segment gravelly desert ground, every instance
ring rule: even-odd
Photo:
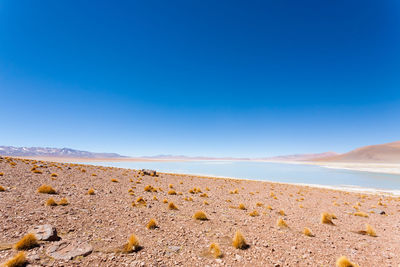
[[[135,170],[6,158],[0,158],[0,185],[6,190],[0,193],[0,264],[18,253],[11,246],[20,239],[35,225],[50,224],[55,226],[62,241],[88,242],[94,248],[91,254],[70,260],[58,260],[50,257],[45,253],[49,247],[60,241],[41,241],[39,246],[25,252],[30,266],[230,266],[334,266],[337,258],[344,255],[361,266],[398,266],[400,262],[400,202],[398,197],[371,195],[285,184],[160,173],[156,176],[142,175]],[[141,250],[130,253],[118,252],[132,233],[140,240]],[[237,230],[241,231],[250,247],[244,250],[237,249],[232,246],[232,238]],[[218,243],[224,257],[215,259],[209,251],[210,243]],[[320,220],[323,212],[334,213],[337,218],[333,220],[334,225],[322,224]],[[65,206],[45,206],[46,202],[51,196],[57,201],[66,197],[69,203]],[[57,191],[56,195],[38,193],[37,188],[44,184],[50,185]],[[367,222],[376,230],[377,237],[360,234]],[[197,210],[205,211],[209,220],[200,222],[192,217]],[[158,228],[151,230],[146,229],[146,225],[151,218],[156,220]],[[290,227],[282,229],[276,225],[278,218],[283,218]],[[169,210],[164,199],[175,204],[179,210]],[[304,227],[308,227],[315,236],[309,237],[302,233]],[[365,212],[369,217],[354,216],[357,210]],[[148,192],[144,190],[149,184],[158,192]],[[140,196],[146,201],[146,205],[135,202]],[[170,185],[177,195],[168,195]],[[91,187],[95,190],[95,195],[86,194]],[[188,192],[198,187],[202,193]],[[34,165],[38,166],[39,174],[32,171]],[[256,209],[259,216],[249,216]],[[244,204],[244,210],[238,208],[239,204]],[[54,172],[58,177],[50,177]],[[285,215],[278,214],[281,209]]]

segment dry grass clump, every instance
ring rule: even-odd
[[[286,215],[284,211],[282,210],[281,209],[278,213],[282,216],[285,216]]]
[[[163,201],[164,204],[168,203],[168,201],[169,200],[165,199]]]
[[[28,250],[35,247],[39,245],[38,242],[37,237],[36,239],[35,235],[30,233],[26,235],[14,245],[14,248],[18,250]]]
[[[168,195],[176,195],[177,194],[175,190],[172,189],[168,191]]]
[[[273,209],[269,204],[266,208],[269,210],[273,210]]]
[[[42,171],[39,170],[35,168],[32,170],[33,173],[38,174],[42,174]]]
[[[46,206],[57,206],[57,205],[56,201],[52,198],[49,198],[46,202]]]
[[[146,226],[146,228],[151,230],[152,229],[156,229],[158,227],[156,222],[155,219],[151,219]]]
[[[19,252],[17,255],[10,259],[6,262],[4,263],[4,267],[21,267],[26,266],[26,265],[28,262],[26,258],[26,256],[24,252]]]
[[[39,187],[37,191],[38,191],[38,193],[54,194],[56,194],[55,188],[54,190],[50,185],[47,185],[43,184],[43,185]]]
[[[244,204],[242,203],[240,203],[238,207],[238,209],[242,210],[246,210],[246,208]]]
[[[314,237],[314,235],[309,228],[305,227],[304,226],[303,233],[303,234],[310,237]]]
[[[210,204],[206,201],[204,201],[203,203],[204,205],[208,205]]]
[[[218,244],[216,243],[212,243],[210,246],[210,252],[214,257],[215,258],[222,258],[223,255],[220,249]]]
[[[238,189],[236,189],[229,192],[231,194],[238,194],[239,193]]]
[[[5,190],[6,189],[2,186],[0,186],[0,192],[4,192]]]
[[[168,206],[168,209],[171,210],[178,210],[178,207],[172,202],[170,202]]]
[[[94,195],[95,193],[94,189],[92,188],[90,188],[87,193],[89,195]]]
[[[345,256],[341,256],[341,257],[337,259],[336,264],[337,267],[359,267],[359,265],[352,262],[346,257]]]
[[[171,184],[170,183],[168,187],[171,189],[173,188],[173,185]]]
[[[207,215],[202,211],[196,211],[194,215],[193,214],[193,218],[197,220],[201,220],[203,221],[208,220]]]
[[[59,176],[55,173],[53,173],[52,172],[51,177],[57,177]]]
[[[321,223],[326,224],[334,225],[333,221],[331,220],[333,219],[332,214],[325,212],[321,214]]]
[[[65,206],[69,205],[69,203],[67,199],[66,198],[62,198],[58,203],[58,205]]]
[[[140,249],[139,241],[135,234],[132,234],[128,240],[128,243],[123,246],[122,252],[127,253],[129,253],[137,251]]]
[[[111,179],[111,182],[117,183],[120,182],[116,179],[115,178]]]
[[[144,191],[149,192],[157,192],[157,189],[150,185],[147,185],[144,189]]]
[[[264,204],[260,202],[257,202],[256,205],[258,207],[262,207]]]
[[[200,197],[204,197],[208,198],[208,195],[206,193],[202,193],[201,195],[200,193]]]
[[[354,216],[365,217],[369,217],[367,213],[360,211],[358,211],[353,214]]]
[[[5,174],[2,172],[0,172],[0,176],[3,176]]]
[[[365,230],[358,231],[357,233],[364,235],[368,235],[374,237],[376,237],[377,236],[375,231],[371,225],[367,224],[365,224],[366,228]]]
[[[232,242],[233,247],[237,248],[238,249],[247,249],[249,246],[246,242],[244,237],[240,231],[238,229],[235,234],[233,239]]]
[[[288,227],[287,223],[282,219],[284,218],[279,218],[277,222],[277,226],[281,228],[286,228]]]
[[[147,204],[145,200],[144,201],[143,197],[138,197],[136,201],[139,205],[142,205],[146,206]]]
[[[257,210],[255,210],[251,212],[248,214],[252,217],[260,216],[259,215],[259,214]]]

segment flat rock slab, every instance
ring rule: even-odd
[[[89,255],[92,251],[93,249],[91,245],[85,242],[71,241],[61,241],[51,246],[46,250],[46,254],[51,257],[55,259],[64,260],[70,260],[75,258],[79,256],[85,256]]]
[[[38,240],[51,241],[57,241],[61,239],[57,236],[57,232],[55,227],[51,225],[47,224],[43,225],[38,225],[33,227],[29,232],[35,235]]]

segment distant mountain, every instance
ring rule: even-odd
[[[263,160],[280,161],[304,161],[311,160],[317,158],[327,157],[331,157],[339,155],[338,153],[334,152],[322,152],[324,153],[304,154],[285,155],[272,157],[263,158],[259,158],[259,160]]]
[[[67,148],[59,148],[27,147],[0,146],[0,155],[6,156],[27,157],[41,156],[48,157],[59,157],[82,158],[122,158],[125,157],[115,153],[96,153],[85,151],[78,150]]]
[[[334,156],[326,157],[320,157],[313,160],[318,161],[346,162],[384,163],[400,163],[400,141],[393,142],[384,144],[365,146],[365,147],[358,148],[347,153],[342,154]]]

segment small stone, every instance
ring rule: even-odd
[[[38,240],[51,241],[57,241],[61,239],[57,236],[57,232],[55,227],[49,224],[44,224],[46,225],[38,225],[33,227],[29,232],[35,235]]]
[[[46,250],[46,254],[51,257],[56,259],[63,260],[70,260],[75,258],[79,256],[85,256],[89,255],[92,251],[93,249],[91,245],[87,243],[74,241],[70,242],[65,241],[61,241],[51,246]]]

